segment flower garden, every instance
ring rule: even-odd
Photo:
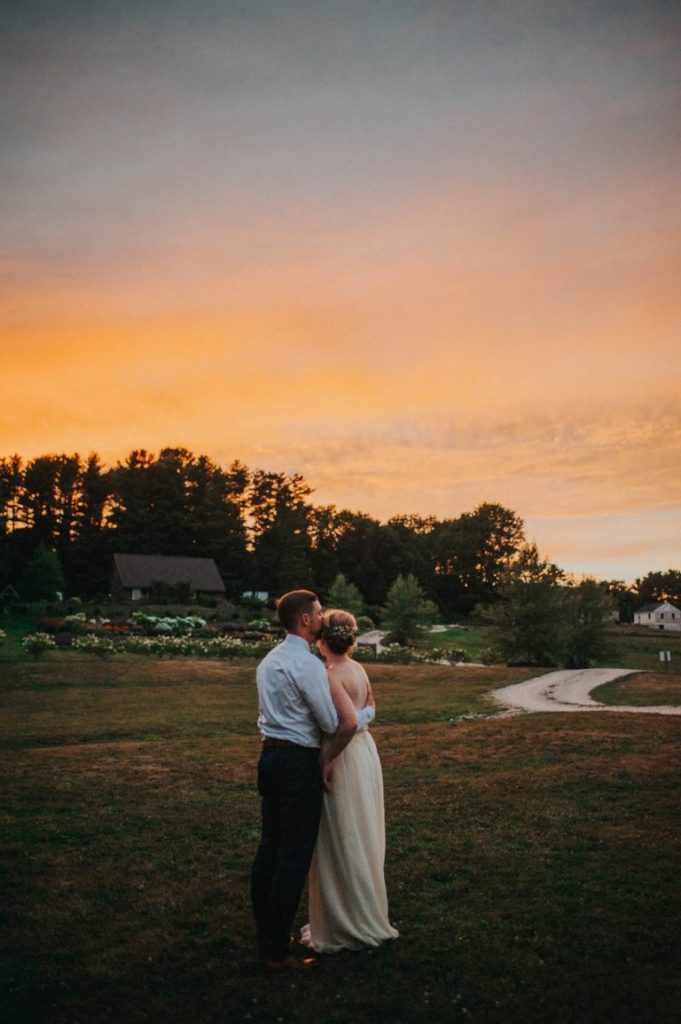
[[[115,620],[97,616],[90,617],[84,612],[58,617],[38,618],[36,630],[24,636],[21,641],[22,648],[37,660],[47,651],[71,650],[94,655],[102,659],[127,654],[164,658],[239,659],[260,659],[281,640],[281,629],[267,620],[259,619],[248,623],[234,622],[216,625],[197,615],[156,615],[136,610],[126,619]],[[373,648],[357,647],[354,657],[362,661],[389,664],[451,664],[471,661],[466,651],[457,647],[430,648],[427,652],[395,644],[391,644],[376,653]]]

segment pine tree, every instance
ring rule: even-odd
[[[64,584],[63,574],[61,564],[57,555],[54,551],[41,544],[35,551],[21,577],[19,587],[21,595],[28,600],[55,599],[58,593],[62,591]]]
[[[407,576],[399,575],[388,592],[384,621],[390,632],[388,641],[403,644],[408,644],[416,640],[426,625],[432,622],[437,614],[437,606],[427,598],[415,576],[408,574]]]
[[[364,600],[361,593],[354,583],[350,582],[343,574],[338,574],[328,594],[327,605],[331,608],[339,608],[350,612],[356,616],[361,615],[364,609]]]

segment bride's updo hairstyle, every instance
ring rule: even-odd
[[[331,652],[338,655],[346,654],[354,644],[359,631],[354,616],[349,612],[338,609],[334,609],[324,612],[321,636]]]

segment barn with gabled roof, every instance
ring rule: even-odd
[[[205,596],[215,598],[225,597],[225,586],[214,559],[210,558],[194,557],[133,554],[114,554],[111,587],[112,595],[118,599],[139,600],[147,596],[154,585],[163,584],[170,586],[187,585],[195,596]]]

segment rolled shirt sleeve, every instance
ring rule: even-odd
[[[357,711],[358,724],[357,725],[357,732],[369,725],[375,719],[375,708],[368,705]]]

